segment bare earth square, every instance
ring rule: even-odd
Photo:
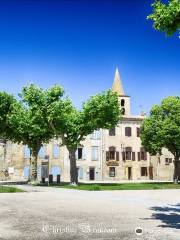
[[[156,240],[164,239],[171,240],[178,240],[180,235],[180,204],[179,199],[180,189],[161,190],[107,191],[83,191],[68,189],[45,187],[20,186],[20,188],[28,192],[10,194],[6,193],[0,195],[0,239],[14,239],[12,240],[21,239],[67,239],[120,239],[127,240],[131,239]],[[138,227],[143,230],[139,235],[135,232]]]

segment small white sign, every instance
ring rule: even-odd
[[[9,167],[8,170],[9,175],[10,174],[14,174],[14,167]]]

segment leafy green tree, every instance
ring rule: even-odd
[[[153,9],[153,13],[148,16],[147,19],[150,19],[154,21],[153,26],[155,29],[166,33],[169,36],[173,35],[176,31],[180,29],[180,0],[169,0],[169,2],[167,4],[163,3],[159,0],[157,1],[155,1],[152,5]]]
[[[180,97],[167,97],[162,101],[160,105],[156,105],[151,109],[150,116],[145,119],[142,125],[141,130],[141,137],[142,143],[147,151],[154,155],[158,153],[161,154],[162,148],[167,148],[174,156],[174,182],[177,183],[178,181],[178,174],[180,166]]]
[[[44,143],[47,143],[54,138],[54,130],[51,126],[51,120],[49,117],[49,112],[51,112],[51,118],[53,118],[52,111],[53,107],[58,105],[58,113],[60,118],[64,109],[64,101],[62,98],[64,92],[61,87],[55,86],[47,90],[44,90],[34,85],[27,86],[29,87],[24,87],[22,91],[19,95],[21,101],[13,103],[13,110],[8,118],[8,122],[11,133],[8,134],[9,139],[14,142],[21,143],[28,146],[30,150],[30,181],[37,181],[37,160],[39,151],[41,147]],[[55,110],[53,114],[56,114]]]
[[[1,138],[6,139],[8,134],[11,132],[10,127],[9,129],[8,117],[11,113],[12,112],[14,103],[16,103],[16,99],[11,95],[5,92],[0,92],[0,134]]]
[[[11,131],[9,127],[8,121],[8,117],[11,113],[13,108],[13,105],[16,101],[16,99],[11,95],[5,92],[0,92],[0,140],[4,145],[4,159],[2,167],[3,168],[5,167],[6,151],[6,141],[8,140],[8,136]]]
[[[53,118],[52,125],[53,125],[57,135],[61,137],[62,141],[62,144],[66,145],[69,152],[70,166],[70,172],[71,180],[70,178],[72,184],[78,184],[78,175],[76,163],[76,158],[75,153],[79,144],[83,141],[85,137],[93,132],[94,130],[102,128],[109,129],[113,127],[117,124],[120,119],[121,113],[118,101],[118,95],[109,90],[109,91],[102,93],[92,97],[85,103],[83,105],[81,110],[77,110],[72,104],[70,100],[66,106],[68,110],[66,114],[63,115],[63,119],[60,115],[57,115],[57,118]],[[52,112],[52,116],[54,116],[54,112]],[[54,108],[53,111],[57,111]]]

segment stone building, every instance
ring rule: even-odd
[[[119,97],[119,103],[123,112],[123,116],[121,120],[115,128],[110,130],[102,129],[95,131],[85,139],[77,149],[76,154],[79,181],[108,181],[131,180],[172,180],[173,172],[173,155],[163,148],[163,155],[159,156],[150,156],[145,150],[141,144],[140,135],[140,126],[145,116],[142,114],[137,116],[131,115],[131,98],[125,94],[118,70],[117,68],[115,74],[112,91],[117,92]],[[48,144],[44,145],[39,152],[38,163],[38,178],[45,177],[49,174],[53,175],[54,180],[60,175],[62,181],[69,181],[70,177],[70,163],[67,148],[60,145],[60,139],[58,140],[53,140]],[[10,178],[11,180],[28,179],[30,170],[29,163],[30,154],[27,146],[13,144],[9,142],[5,143],[1,142],[0,145],[0,179]],[[6,171],[6,177],[3,175]]]

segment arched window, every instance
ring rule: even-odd
[[[121,106],[125,106],[125,100],[123,99],[121,99]]]
[[[116,148],[112,146],[108,148],[110,149],[109,150],[110,160],[115,160],[115,156]]]
[[[125,115],[125,108],[122,108],[122,115]]]

